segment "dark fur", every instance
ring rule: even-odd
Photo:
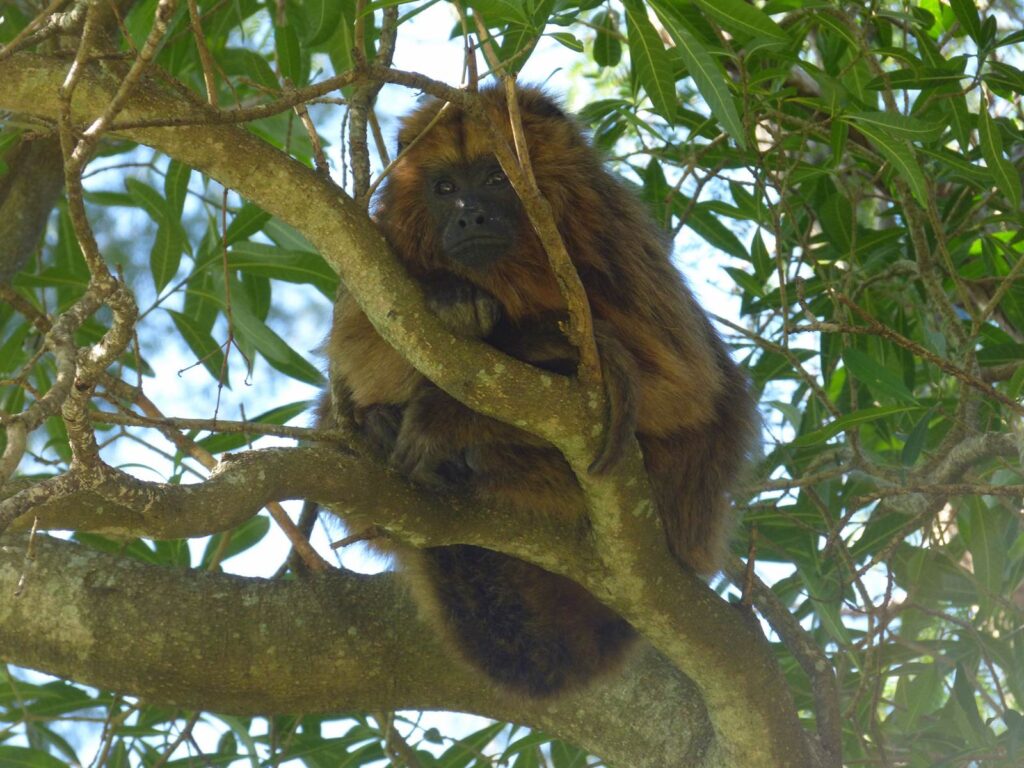
[[[702,575],[715,571],[732,528],[727,492],[739,473],[754,432],[754,409],[743,378],[669,259],[669,244],[634,197],[606,171],[574,122],[541,92],[521,90],[521,110],[538,185],[549,202],[590,299],[611,404],[607,445],[593,468],[599,472],[614,463],[625,437],[637,434],[669,545],[680,561]],[[379,337],[352,298],[340,296],[328,346],[334,418],[350,418],[393,463],[418,483],[473,494],[508,509],[522,521],[562,516],[585,531],[585,510],[577,482],[559,452],[528,434],[470,411],[421,376]],[[409,572],[420,603],[437,619],[466,658],[508,688],[534,695],[547,695],[584,682],[617,664],[634,633],[627,623],[571,581],[509,557],[468,545],[396,552],[400,567]],[[577,357],[557,328],[566,309],[543,250],[521,211],[513,248],[483,270],[449,258],[441,246],[441,230],[424,183],[425,174],[490,156],[487,134],[451,109],[396,165],[380,195],[376,216],[383,233],[411,273],[423,282],[430,303],[454,333],[482,338],[507,354],[558,373],[573,374]],[[405,145],[422,132],[440,108],[436,101],[414,111],[404,121],[399,142]],[[485,92],[496,124],[508,125],[502,91]]]

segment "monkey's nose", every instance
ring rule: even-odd
[[[482,211],[476,210],[472,211],[464,211],[462,215],[458,218],[457,223],[459,227],[464,229],[470,226],[480,226],[486,223],[486,218]]]

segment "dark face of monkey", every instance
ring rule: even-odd
[[[484,270],[506,255],[515,245],[515,233],[520,227],[520,203],[506,176],[493,158],[480,158],[473,161],[454,164],[435,169],[424,176],[426,188],[424,196],[440,237],[443,253],[454,262],[473,270]]]

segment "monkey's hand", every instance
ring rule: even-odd
[[[381,456],[390,456],[396,444],[402,420],[402,407],[396,404],[378,404],[356,409],[354,413],[354,419],[357,426],[366,437],[373,449]]]
[[[637,422],[637,365],[634,357],[615,334],[614,328],[609,322],[597,320],[594,324],[594,335],[598,350],[608,406],[607,421],[603,444],[588,469],[591,473],[600,474],[608,471],[621,459],[627,442],[635,433]],[[489,342],[507,354],[542,369],[566,376],[573,376],[577,371],[579,356],[578,351],[568,340],[560,328],[565,319],[564,315],[555,314],[538,318],[531,322],[517,325],[505,324]]]
[[[471,473],[466,461],[462,435],[465,426],[472,430],[470,423],[477,418],[474,413],[432,385],[423,385],[406,407],[390,459],[391,465],[415,483],[438,490],[452,490],[466,483]]]
[[[484,338],[488,336],[503,315],[501,305],[490,293],[463,279],[451,274],[439,273],[424,280],[423,285],[428,305],[453,334],[471,338]]]

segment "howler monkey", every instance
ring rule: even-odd
[[[669,242],[630,192],[607,171],[575,122],[541,91],[523,88],[518,97],[533,170],[588,295],[610,403],[608,440],[591,471],[611,467],[629,434],[637,436],[670,549],[683,564],[704,575],[716,570],[731,526],[727,492],[738,473],[753,434],[753,407],[743,378],[669,258]],[[567,310],[543,249],[491,149],[487,132],[452,105],[439,117],[440,103],[432,100],[403,120],[398,143],[410,148],[397,160],[379,195],[375,217],[388,242],[425,291],[430,305],[454,333],[479,338],[509,355],[562,375],[575,373],[577,355],[558,328]],[[470,411],[429,382],[383,341],[350,296],[339,297],[327,349],[332,387],[324,418],[350,418],[389,461],[417,483],[469,494],[529,517],[567,517],[585,529],[585,509],[577,480],[557,449],[522,431]],[[410,573],[416,595],[467,659],[509,689],[540,697],[580,684],[617,664],[634,633],[628,624],[574,582],[508,556],[470,545],[397,552],[399,567]],[[509,126],[505,97],[500,89],[482,91],[494,121]]]

